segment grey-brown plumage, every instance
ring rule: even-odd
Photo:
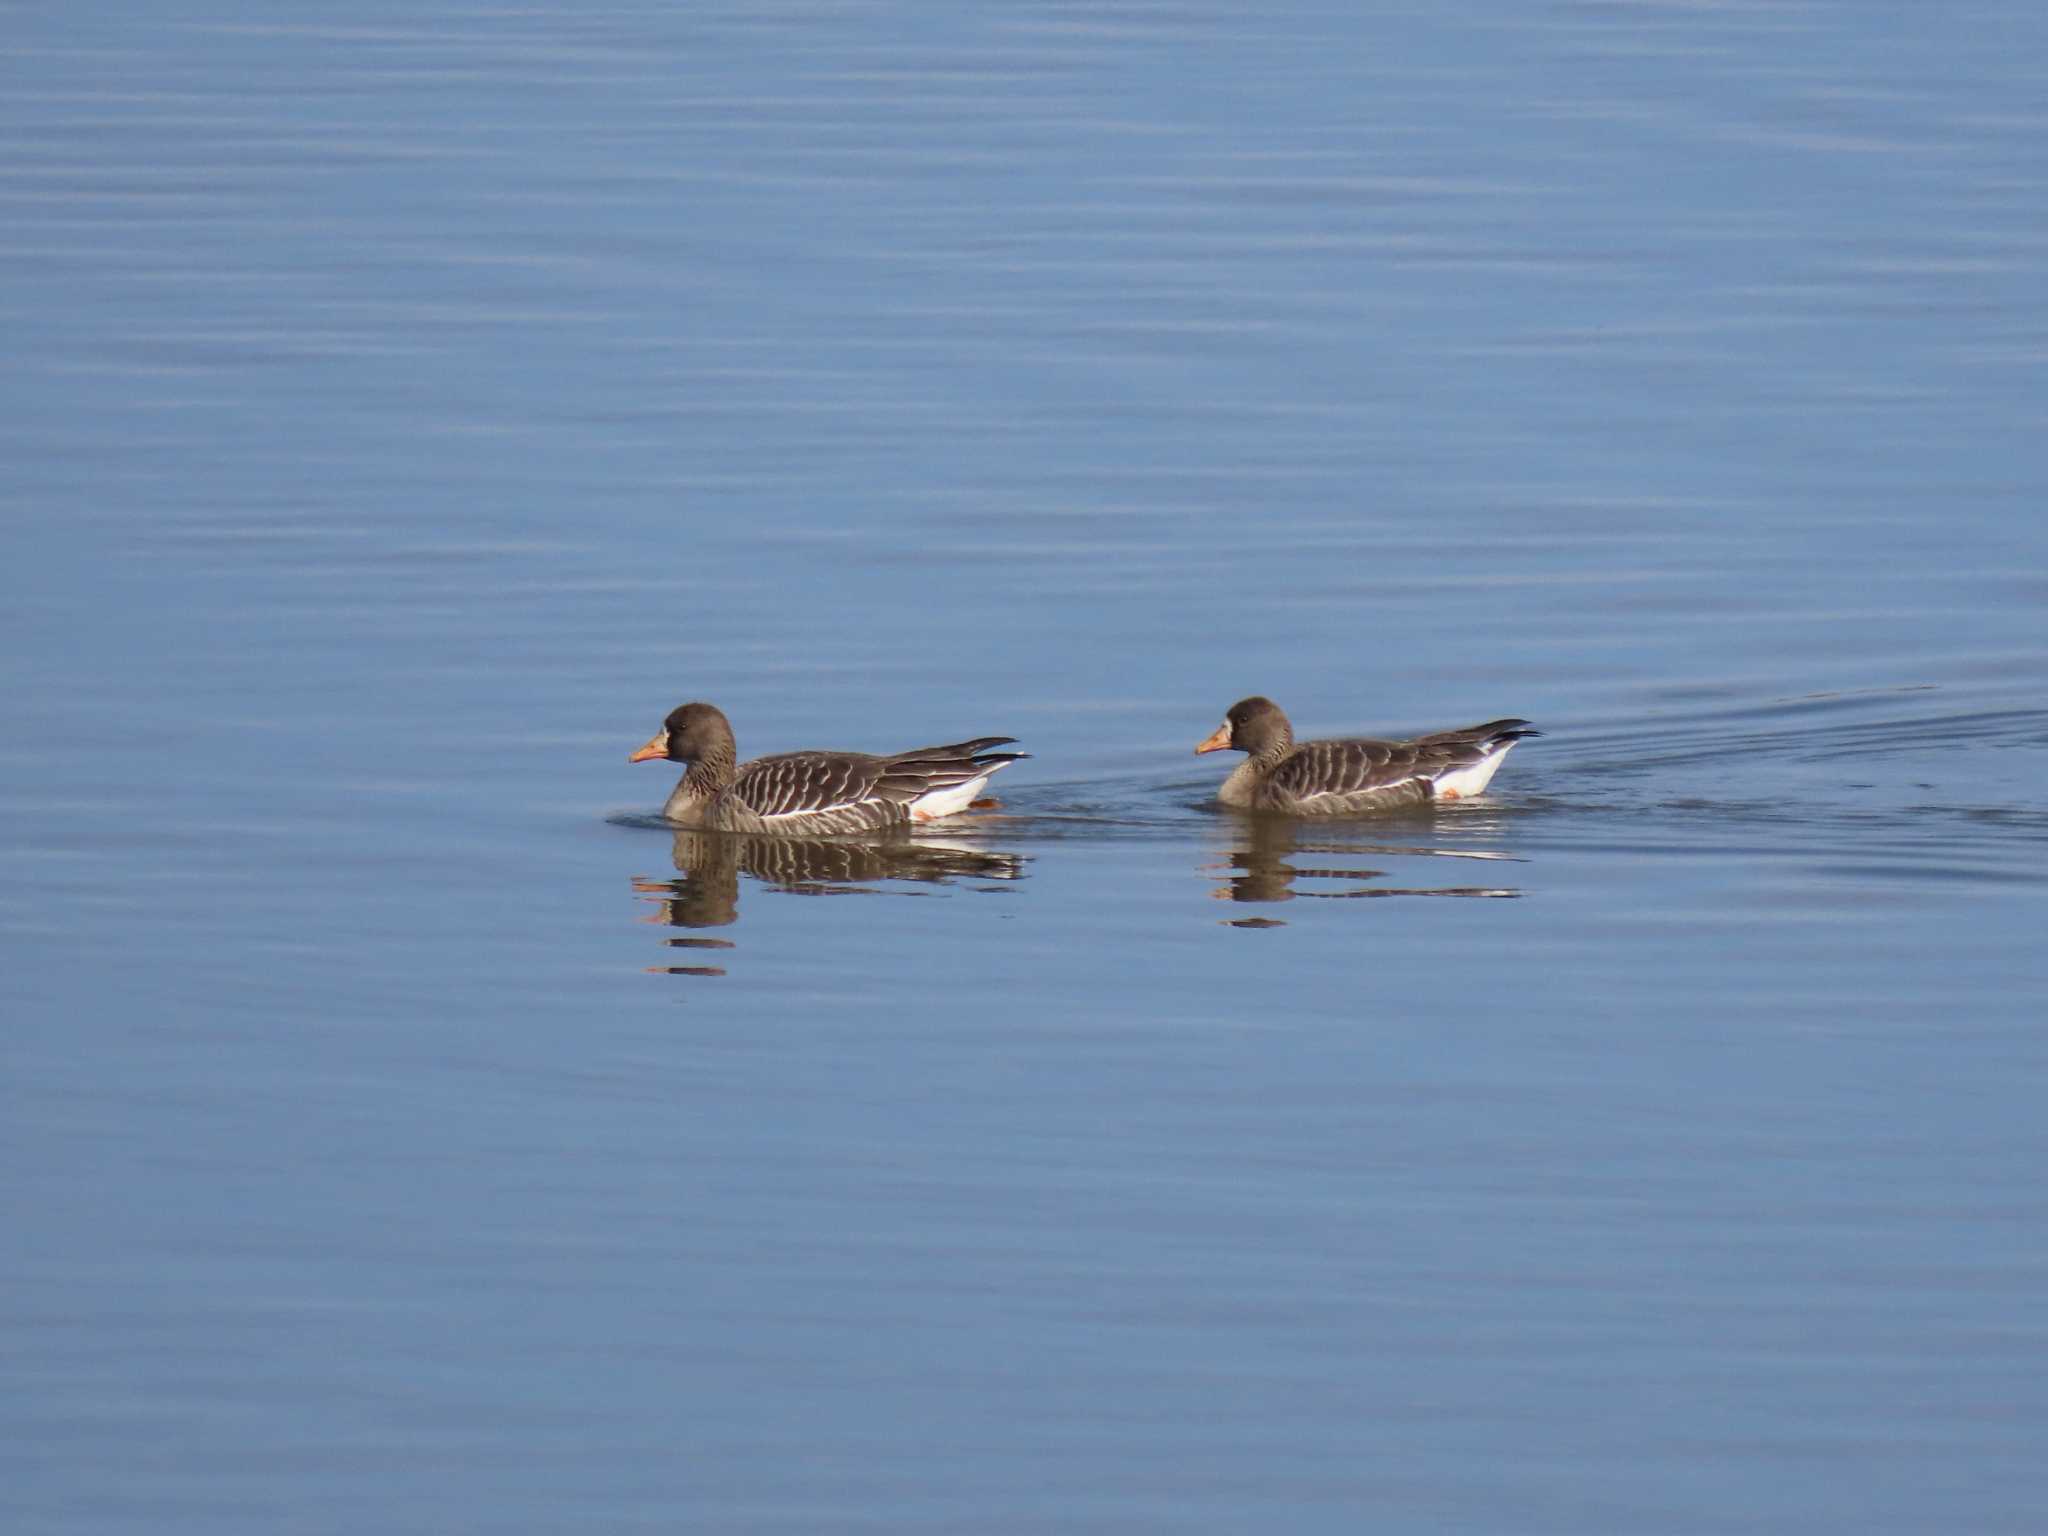
[[[686,825],[770,835],[814,835],[856,832],[936,819],[966,809],[992,774],[1029,754],[989,751],[1015,739],[997,736],[913,749],[885,756],[839,751],[803,751],[772,755],[739,765],[732,730],[724,714],[709,703],[691,702],[672,710],[658,733],[628,759],[635,762],[661,758],[690,765],[663,808],[668,819]]]
[[[1255,695],[1232,706],[1219,728],[1194,750],[1199,753],[1229,748],[1248,753],[1248,760],[1233,770],[1218,792],[1226,805],[1304,815],[1340,815],[1468,797],[1482,792],[1508,751],[1521,739],[1540,734],[1524,719],[1503,719],[1401,741],[1360,738],[1296,742],[1286,714],[1269,699]]]

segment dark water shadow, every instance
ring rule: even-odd
[[[750,882],[772,893],[803,896],[929,895],[933,888],[971,882],[992,882],[980,888],[994,891],[1025,876],[1027,858],[966,841],[909,833],[858,840],[777,838],[671,828],[656,822],[670,833],[674,879],[634,877],[633,891],[655,908],[643,921],[678,929],[726,928],[739,923],[743,890]],[[721,937],[679,935],[662,940],[668,948],[692,952],[734,951],[737,941]],[[653,973],[707,977],[725,976],[724,965],[708,963],[649,967]]]
[[[1274,904],[1298,900],[1350,900],[1391,897],[1444,897],[1514,899],[1523,895],[1518,887],[1497,882],[1402,886],[1375,884],[1388,873],[1366,862],[1380,859],[1425,857],[1478,861],[1489,866],[1527,861],[1497,850],[1398,842],[1373,837],[1356,822],[1332,827],[1286,817],[1232,812],[1235,834],[1224,860],[1203,867],[1206,874],[1226,872],[1210,893],[1215,899],[1244,904]],[[1424,813],[1399,819],[1417,830],[1441,830],[1446,819]],[[1265,916],[1223,920],[1230,926],[1257,928],[1284,926],[1284,920]]]

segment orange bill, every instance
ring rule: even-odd
[[[658,733],[640,748],[629,756],[628,762],[633,763],[663,758],[667,755],[668,743],[667,731]]]
[[[1194,753],[1198,755],[1228,748],[1231,744],[1231,728],[1227,720],[1213,733],[1194,749]]]

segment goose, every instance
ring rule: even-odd
[[[992,736],[878,756],[848,751],[811,750],[777,754],[738,764],[734,734],[725,714],[709,703],[690,701],[669,712],[660,730],[628,758],[629,763],[662,759],[689,765],[664,805],[664,816],[682,825],[745,833],[806,836],[863,831],[934,820],[967,809],[994,773],[1029,754],[989,751],[1016,738]]]
[[[1296,742],[1287,715],[1267,697],[1251,696],[1232,705],[1218,729],[1193,749],[1197,755],[1230,748],[1250,755],[1223,782],[1218,795],[1224,805],[1302,815],[1339,815],[1467,798],[1483,792],[1509,750],[1521,739],[1541,734],[1525,720],[1509,718],[1399,741],[1358,738]]]

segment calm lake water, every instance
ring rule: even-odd
[[[1097,4],[253,5],[20,8],[0,90],[5,669],[0,1521],[10,1533],[366,1531],[2032,1533],[2048,1527],[2048,1112],[2048,12],[2034,4]],[[1034,756],[998,779],[999,813],[860,847],[678,836],[655,815],[675,770],[624,761],[673,704],[705,697],[731,714],[744,753],[1014,734]],[[1307,734],[1414,731],[1517,713],[1539,723],[1483,800],[1374,822],[1251,823],[1213,804],[1223,765],[1190,749],[1247,692],[1273,694]]]

